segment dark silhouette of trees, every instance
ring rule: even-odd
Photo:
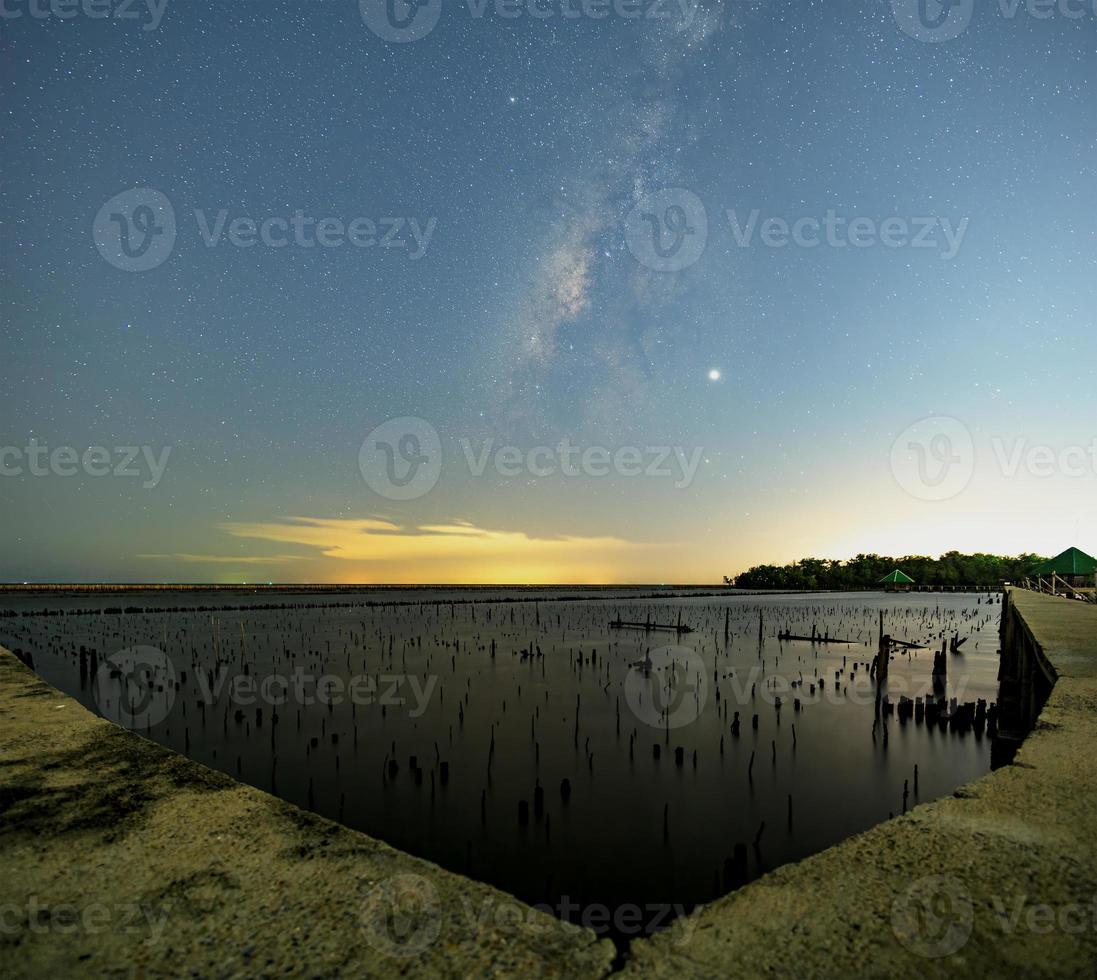
[[[847,561],[807,558],[784,566],[758,565],[734,577],[732,583],[736,588],[793,590],[874,588],[890,572],[897,568],[909,575],[918,586],[997,586],[1006,581],[1018,581],[1030,573],[1034,566],[1045,560],[1037,555],[1025,554],[1015,557],[1005,557],[981,553],[967,555],[952,550],[936,559],[925,556],[889,557],[862,553]]]

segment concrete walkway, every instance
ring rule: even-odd
[[[0,651],[0,971],[6,976],[162,975],[467,976],[595,978],[614,972],[613,947],[586,930],[561,924],[496,890],[453,874],[241,784],[102,721],[37,679],[5,651]],[[1015,590],[1012,600],[1060,677],[1033,733],[1020,750],[1015,764],[797,864],[787,866],[710,905],[663,935],[633,943],[621,972],[630,977],[1097,977],[1097,607]]]

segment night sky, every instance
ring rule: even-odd
[[[583,6],[576,0],[501,7],[443,0],[416,9],[392,0],[394,17],[434,28],[417,40],[386,40],[384,7],[344,0],[172,0],[153,14],[140,0],[126,17],[55,16],[46,0],[6,0],[0,23],[0,259],[0,579],[10,581],[709,582],[758,562],[867,552],[936,554],[947,549],[1055,553],[1071,545],[1097,549],[1097,104],[1097,10],[1091,1],[1053,9],[1046,19],[1008,1],[981,3],[956,38],[924,37],[914,2],[800,2]],[[32,473],[32,440],[46,452]]]

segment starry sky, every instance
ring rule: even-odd
[[[371,0],[175,0],[111,17],[29,15],[28,0],[8,0],[0,25],[0,581],[711,582],[757,563],[880,552],[1097,550],[1097,109],[1097,8],[1039,18],[1006,2],[980,5],[954,39],[923,39],[891,2],[639,2],[640,18],[611,3],[583,11],[579,0],[513,4],[390,0],[389,19],[437,18],[418,40],[388,38]],[[762,235],[763,221],[823,221],[829,211],[844,224],[814,246]],[[329,240],[358,219],[367,245],[282,234],[295,213],[326,222]],[[929,464],[956,466],[945,486],[911,462],[920,439]],[[592,458],[570,473],[553,453],[563,440]],[[275,237],[246,246],[266,219],[285,219]],[[142,271],[126,267],[140,249],[160,262]],[[599,451],[627,462],[599,467]],[[869,231],[850,242],[854,218]]]

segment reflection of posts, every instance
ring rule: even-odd
[[[887,680],[892,642],[890,635],[882,634],[879,641],[878,651],[870,670],[870,676],[875,678],[881,684]]]
[[[723,869],[723,888],[725,892],[733,890],[745,884],[748,878],[748,869],[747,848],[745,843],[737,842],[733,849],[733,856],[724,860]]]
[[[948,640],[942,642],[942,648],[940,652],[935,652],[932,673],[932,680],[935,693],[943,692],[947,683],[947,660]]]

